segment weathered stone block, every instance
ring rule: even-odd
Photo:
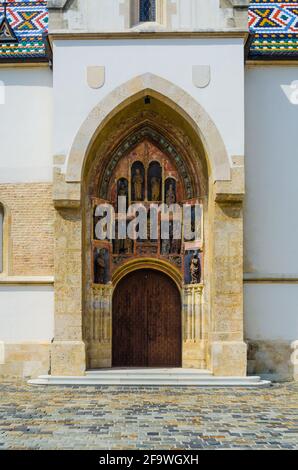
[[[21,378],[25,379],[34,378],[39,375],[45,375],[49,373],[50,365],[50,344],[46,342],[42,343],[3,343],[2,341],[1,346],[0,369],[0,379],[9,380],[17,378]]]
[[[243,342],[234,342],[213,342],[211,345],[211,363],[212,371],[215,376],[237,376],[239,377],[246,376],[247,366],[247,345]]]
[[[55,341],[51,346],[51,374],[55,376],[81,376],[85,374],[86,363],[85,344],[81,341]]]
[[[293,379],[293,357],[291,349],[291,345],[289,341],[277,340],[257,340],[247,339],[248,347],[248,374],[253,375],[259,375],[272,381],[287,381]]]

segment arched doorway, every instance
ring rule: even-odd
[[[193,366],[204,367],[206,363],[206,350],[203,338],[205,323],[201,316],[203,287],[204,260],[203,245],[203,207],[207,205],[206,169],[201,162],[197,172],[193,172],[189,154],[196,151],[190,144],[186,150],[177,139],[179,128],[168,137],[170,126],[154,112],[155,122],[152,122],[152,112],[145,109],[142,100],[133,114],[129,113],[125,123],[127,130],[111,143],[110,157],[105,167],[101,165],[101,159],[97,157],[90,169],[86,199],[86,267],[86,312],[84,316],[84,326],[87,349],[88,368],[113,367],[182,367]],[[159,310],[165,308],[163,286],[170,291],[168,284],[173,282],[163,277],[160,282],[156,281],[157,272],[149,278],[155,283],[149,296],[142,292],[142,286],[147,284],[146,280],[130,293],[130,314],[134,318],[135,328],[131,336],[127,324],[132,329],[130,318],[120,319],[121,336],[113,339],[113,328],[116,322],[113,316],[113,303],[119,294],[114,292],[120,279],[132,270],[134,263],[140,263],[139,269],[151,269],[169,274],[179,288],[179,300],[174,303],[173,310],[178,304],[179,332],[175,348],[162,343],[162,338],[168,339],[165,324],[151,327],[159,329],[159,346],[150,341],[151,332],[142,324],[150,315],[150,310],[142,312],[143,304],[139,304],[138,294],[143,303],[146,296],[153,299]],[[107,205],[112,208],[114,215],[109,224],[104,222],[104,228],[113,227],[109,235],[107,231],[101,239],[101,207]],[[184,204],[189,208],[189,227],[192,232],[191,240],[183,230],[187,224],[183,216]],[[142,231],[132,236],[134,211],[137,207],[139,221],[136,226]],[[202,345],[200,355],[191,352],[200,341]],[[192,278],[191,271],[196,261],[198,267],[197,276]],[[120,344],[125,348],[118,353],[113,350]],[[147,346],[141,351],[134,350],[138,344]],[[119,198],[124,199],[124,210],[120,207]],[[123,298],[127,299],[127,287],[124,287]],[[180,295],[183,299],[184,310],[182,315]],[[145,331],[146,338],[139,337],[140,331]],[[176,287],[171,299],[177,299]],[[115,134],[113,128],[106,139]],[[150,107],[158,106],[152,99]],[[144,320],[138,312],[144,313]],[[174,357],[169,357],[171,349]],[[127,304],[124,310],[129,311]],[[163,209],[166,204],[168,211]],[[172,306],[170,298],[168,304]]]
[[[55,340],[51,349],[51,370],[53,375],[83,375],[86,369],[112,367],[112,303],[113,293],[122,274],[129,271],[132,262],[140,262],[146,270],[154,263],[170,266],[178,273],[176,283],[180,286],[182,299],[182,368],[209,368],[217,375],[246,375],[246,346],[243,342],[243,297],[242,204],[244,192],[244,173],[242,157],[229,158],[224,143],[214,122],[196,100],[174,84],[150,73],[134,78],[110,93],[91,111],[78,132],[65,167],[61,165],[61,155],[57,156],[54,185],[54,201],[56,209],[56,255],[55,289],[56,293]],[[98,199],[113,203],[117,194],[125,192],[131,202],[137,190],[133,187],[137,166],[133,164],[141,159],[144,165],[142,172],[142,190],[137,198],[144,198],[145,205],[153,198],[167,200],[171,183],[178,203],[186,203],[198,199],[202,201],[204,218],[202,229],[202,274],[200,284],[189,275],[191,245],[182,242],[182,249],[170,243],[162,244],[153,240],[139,244],[103,244],[94,239],[94,204]],[[160,177],[160,173],[149,165],[157,159],[162,168],[162,187],[158,198],[153,190],[153,177]],[[153,159],[148,157],[152,144],[155,148]],[[141,151],[149,146],[149,153]],[[128,158],[132,165],[127,168]]]
[[[181,301],[179,290],[173,280],[163,273],[154,270],[142,269],[130,273],[120,280],[114,292],[113,299],[112,340],[112,367],[181,367],[182,363]]]

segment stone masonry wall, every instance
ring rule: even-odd
[[[53,275],[53,269],[54,213],[54,209],[52,199],[52,184],[48,183],[26,183],[22,184],[0,184],[0,202],[6,207],[9,220],[9,236],[5,247],[8,252],[8,274],[16,276],[49,276]]]

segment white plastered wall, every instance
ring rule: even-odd
[[[298,125],[298,85],[294,83],[298,78],[298,67],[268,67],[249,68],[246,72],[246,161],[245,249],[245,265],[246,277],[257,279],[274,278],[276,282],[260,283],[255,282],[245,285],[245,314],[246,336],[251,339],[291,341],[298,338],[298,284],[292,281],[298,278],[298,221],[297,212],[298,190],[297,178],[298,172],[298,151],[297,147]]]
[[[148,72],[164,78],[185,90],[201,104],[214,121],[222,136],[230,156],[244,154],[244,85],[243,42],[241,38],[201,39],[120,40],[100,40],[54,41],[54,155],[68,155],[76,134],[92,109],[109,93],[122,84],[135,77]],[[95,90],[88,87],[86,76],[87,66],[100,65],[105,67],[106,80],[103,87]],[[192,79],[193,65],[211,65],[211,82],[206,88],[195,88]]]
[[[52,71],[47,67],[10,67],[6,68],[0,67],[0,139],[1,143],[0,164],[0,183],[39,182],[52,182]]]
[[[38,342],[51,341],[54,336],[54,296],[53,287],[49,286],[8,286],[0,285],[0,341],[7,343]]]

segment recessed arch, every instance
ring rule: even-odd
[[[165,79],[149,73],[136,77],[121,85],[105,97],[89,114],[79,130],[76,136],[67,161],[65,182],[80,183],[83,177],[85,163],[92,147],[98,136],[109,120],[133,102],[149,95],[164,103],[181,116],[192,128],[198,136],[203,146],[210,176],[213,181],[229,181],[231,177],[231,167],[229,157],[222,138],[215,124],[206,111],[194,98],[181,88]]]
[[[140,258],[134,259],[120,266],[114,273],[112,277],[112,281],[114,288],[119,283],[121,279],[131,272],[143,269],[149,269],[158,271],[163,273],[170,277],[175,283],[180,291],[182,287],[182,277],[180,271],[171,264],[166,261],[153,258]]]
[[[151,142],[163,151],[173,160],[184,180],[185,184],[185,193],[188,199],[197,196],[194,186],[196,182],[198,183],[199,189],[201,189],[198,181],[192,181],[196,179],[193,170],[186,163],[185,155],[179,155],[182,153],[177,151],[176,145],[169,140],[165,135],[165,134],[150,123],[142,123],[138,129],[134,129],[133,132],[130,132],[127,137],[122,139],[120,145],[115,147],[110,156],[104,171],[99,180],[98,185],[100,188],[100,196],[103,200],[107,198],[108,187],[112,173],[119,162],[127,153],[139,144],[146,139]]]

